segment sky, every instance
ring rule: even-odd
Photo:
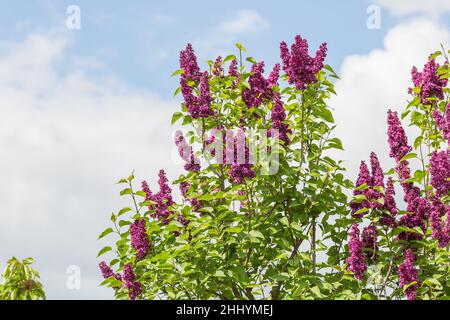
[[[345,151],[339,156],[345,160],[349,178],[355,179],[360,160],[368,159],[370,151],[376,151],[384,168],[393,166],[388,157],[385,118],[387,109],[400,110],[406,105],[411,66],[422,67],[429,54],[443,45],[450,48],[450,0],[407,0],[287,1],[281,2],[248,0],[219,2],[205,1],[50,1],[0,1],[0,194],[0,268],[12,255],[19,258],[34,257],[49,299],[112,299],[112,291],[98,286],[101,281],[96,254],[108,241],[95,239],[108,226],[111,212],[127,205],[128,201],[119,197],[115,182],[135,169],[137,180],[148,179],[151,186],[155,186],[158,169],[165,168],[171,180],[181,171],[172,143],[171,115],[179,106],[179,98],[172,97],[179,80],[170,76],[178,67],[179,52],[188,42],[192,43],[203,66],[206,60],[236,52],[234,44],[239,41],[256,60],[264,60],[269,69],[279,60],[279,41],[291,43],[296,33],[307,39],[314,52],[321,42],[328,42],[328,62],[342,78],[336,82],[337,95],[328,104],[334,108],[338,136],[343,140]],[[80,9],[80,28],[68,28],[67,21],[71,16],[70,5]],[[72,283],[74,273],[79,276],[79,286]],[[372,17],[379,18],[379,28],[374,28]]]

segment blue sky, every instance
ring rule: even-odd
[[[108,226],[110,213],[130,203],[118,197],[115,182],[135,169],[138,179],[148,179],[151,186],[155,186],[158,169],[165,168],[172,181],[182,169],[172,142],[173,128],[169,127],[171,115],[178,107],[178,98],[171,97],[179,82],[169,75],[178,68],[179,51],[191,41],[201,61],[234,52],[234,43],[241,42],[256,60],[264,60],[269,69],[279,58],[279,41],[284,40],[290,44],[297,33],[309,40],[311,50],[315,51],[321,42],[328,42],[328,61],[342,77],[336,84],[337,96],[329,100],[338,126],[336,134],[342,139],[346,150],[341,156],[346,162],[349,178],[354,179],[360,160],[366,159],[371,151],[377,152],[384,169],[392,165],[387,156],[385,117],[387,109],[401,110],[406,102],[411,66],[423,66],[429,53],[439,49],[440,43],[450,46],[450,0],[422,0],[272,1],[176,1],[10,1],[0,0],[0,145],[2,149],[0,160],[0,204],[0,268],[13,255],[23,258],[31,255],[36,259],[48,297],[52,299],[111,299],[111,290],[97,286],[101,281],[96,254],[109,240],[96,241],[98,234]],[[68,30],[66,24],[68,5],[78,5],[81,10],[81,30]],[[367,29],[367,9],[371,4],[380,7],[381,29]],[[81,271],[81,289],[72,291],[67,287],[68,266],[77,266]]]
[[[214,31],[222,21],[233,21],[240,10],[254,10],[268,24],[264,30],[247,33],[245,29],[238,32],[230,39],[242,42],[256,59],[265,60],[268,65],[272,65],[278,57],[278,45],[281,40],[291,41],[296,34],[300,34],[308,39],[314,51],[322,41],[329,44],[329,63],[337,68],[346,56],[353,53],[365,53],[372,49],[381,45],[385,33],[396,20],[387,14],[382,14],[382,28],[378,30],[369,30],[366,26],[367,15],[366,10],[371,1],[352,0],[344,1],[290,1],[286,4],[274,6],[273,1],[197,1],[193,2],[177,1],[134,1],[130,3],[122,1],[56,1],[42,0],[29,2],[22,1],[8,2],[7,9],[0,12],[0,34],[3,39],[21,39],[30,32],[64,27],[67,5],[76,4],[81,8],[82,30],[65,30],[73,40],[73,44],[66,53],[65,59],[84,57],[94,58],[108,66],[108,70],[130,84],[152,89],[169,98],[177,81],[168,77],[178,66],[178,53],[188,41],[195,44],[202,40],[214,36]],[[212,54],[235,51],[232,40],[229,44],[225,41],[201,52],[201,59],[210,59]]]

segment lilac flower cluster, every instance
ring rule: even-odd
[[[415,257],[413,252],[410,248],[406,252],[406,256],[404,262],[399,265],[398,272],[400,286],[403,287],[412,283],[417,281],[417,283],[410,285],[405,291],[406,297],[407,295],[408,300],[416,300],[416,290],[420,285],[420,281],[418,277],[418,270],[414,267]]]
[[[248,143],[246,141],[246,137],[243,129],[238,129],[236,136],[233,136],[233,133],[231,131],[227,131],[226,138],[226,149],[225,151],[226,163],[231,166],[228,172],[229,177],[234,183],[238,184],[242,184],[245,178],[251,179],[255,177],[255,173],[253,170],[253,164],[250,163],[250,155]]]
[[[191,43],[187,44],[186,49],[181,51],[180,54],[180,68],[184,71],[184,75],[189,79],[196,82],[199,82],[202,74],[201,75],[200,69],[197,62],[197,59],[191,44],[189,44]]]
[[[290,139],[288,135],[292,133],[292,131],[287,124],[283,122],[286,120],[286,115],[283,102],[282,101],[279,92],[274,93],[273,106],[271,116],[272,124],[271,129],[269,132],[269,136],[277,136],[277,138],[283,141],[287,146],[290,142]]]
[[[307,84],[313,83],[317,82],[317,73],[323,68],[323,64],[325,59],[327,50],[326,43],[322,43],[314,58],[309,56],[308,47],[308,42],[299,35],[295,36],[295,43],[291,45],[291,51],[283,40],[280,45],[281,57],[283,64],[283,69],[286,73],[288,75],[289,83],[296,86],[297,89],[304,90]]]
[[[410,174],[409,163],[405,160],[401,159],[413,149],[408,144],[407,137],[396,112],[389,110],[387,122],[388,124],[388,141],[390,148],[390,157],[394,158],[397,164],[396,167],[396,171],[399,177],[404,193],[404,200],[407,204],[407,211],[410,213],[401,217],[399,223],[409,228],[420,227],[424,232],[426,228],[426,223],[430,211],[431,205],[427,199],[421,197],[420,189],[411,182],[406,181],[411,177]],[[399,235],[399,239],[408,241],[421,239],[422,235],[418,233],[403,232]]]
[[[363,244],[361,240],[360,235],[359,227],[358,223],[353,223],[350,231],[349,248],[350,255],[347,260],[348,270],[352,272],[357,280],[362,280],[364,276],[364,272],[366,271],[367,267],[363,250]]]
[[[213,75],[217,77],[223,77],[224,75],[224,70],[222,66],[223,62],[222,61],[222,57],[220,56],[218,56],[215,61],[212,71]]]
[[[357,218],[361,218],[365,213],[355,213],[363,208],[372,209],[380,209],[383,207],[383,203],[379,200],[383,198],[383,195],[376,187],[384,188],[384,175],[376,155],[373,151],[370,156],[371,164],[371,174],[366,164],[363,160],[360,166],[360,171],[356,183],[356,188],[353,193],[354,196],[360,195],[364,195],[365,199],[359,202],[353,201],[349,204],[352,210],[352,215]],[[365,185],[366,185],[366,189],[358,190],[358,187]]]
[[[230,64],[229,66],[228,75],[234,77],[239,78],[238,63],[236,59],[233,59]]]
[[[430,161],[430,165],[431,185],[435,188],[437,196],[447,195],[450,190],[450,150],[438,152],[434,151],[431,157]]]
[[[387,124],[388,122],[388,141],[390,148],[390,152],[389,156],[393,158],[398,162],[407,154],[412,150],[412,147],[408,145],[407,137],[399,119],[397,112],[392,112],[390,109],[388,112]]]
[[[378,257],[378,249],[379,247],[377,239],[378,232],[377,231],[375,224],[372,222],[369,226],[364,228],[362,232],[362,245],[364,249],[365,254],[367,258],[368,259],[373,261],[374,260]]]
[[[214,114],[214,112],[211,108],[211,97],[208,72],[201,73],[197,61],[195,54],[190,43],[188,44],[185,50],[181,51],[180,56],[180,68],[184,71],[181,75],[180,86],[181,84],[181,91],[185,101],[186,107],[190,115],[194,118],[205,118]],[[199,87],[199,95],[194,95],[194,88]]]
[[[136,281],[136,278],[133,270],[131,264],[128,263],[124,265],[123,277],[124,283],[125,281],[125,286],[128,290],[129,299],[134,300],[142,294],[142,287],[140,282]]]
[[[181,157],[186,163],[183,168],[188,171],[195,172],[201,171],[200,170],[200,163],[199,159],[195,156],[193,152],[193,148],[187,143],[184,137],[182,132],[179,129],[175,134],[175,143],[178,149],[178,151]]]
[[[439,66],[434,59],[431,59],[425,64],[422,72],[418,72],[417,68],[413,66],[411,73],[413,82],[416,87],[420,87],[420,92],[419,96],[423,104],[432,104],[432,101],[428,100],[428,98],[434,98],[443,99],[444,96],[443,89],[447,84],[448,80],[446,79],[442,79],[437,75],[437,71]],[[409,92],[412,93],[412,89],[410,88]]]
[[[201,201],[197,198],[189,197],[188,193],[189,189],[192,186],[187,182],[184,181],[180,183],[180,190],[183,197],[185,199],[190,203],[193,208],[194,213],[195,212],[200,212],[198,211],[202,208],[202,204]],[[202,215],[205,213],[201,212],[199,213]]]
[[[387,225],[385,226],[395,227],[396,223],[395,218],[398,212],[395,199],[395,192],[393,180],[390,176],[387,181],[385,192],[383,209],[389,213],[383,213],[383,215],[380,220],[381,225]]]
[[[150,249],[150,245],[146,230],[146,224],[145,219],[137,219],[130,226],[131,245],[136,251],[136,257],[137,261],[144,259],[147,255]]]
[[[208,78],[208,73],[205,71],[202,75],[200,81],[199,88],[200,86],[200,92],[199,96],[195,96],[193,92],[193,88],[189,83],[189,79],[183,73],[181,76],[181,91],[183,95],[185,101],[186,107],[189,113],[194,119],[201,118],[206,118],[213,115],[215,113],[211,108],[211,96],[209,83]]]
[[[146,201],[151,201],[157,203],[154,205],[149,205],[149,210],[156,210],[156,212],[152,213],[150,217],[161,219],[165,225],[169,223],[169,218],[174,212],[170,208],[174,203],[171,192],[171,188],[169,187],[167,178],[164,170],[160,170],[158,182],[159,186],[159,193],[153,194],[148,186],[148,183],[145,181],[142,182],[142,190],[146,195]]]
[[[439,197],[435,195],[430,198],[432,205],[430,216],[430,221],[432,232],[432,237],[438,241],[438,246],[441,248],[446,247],[450,242],[450,206],[443,204]],[[447,218],[445,227],[444,228],[442,217],[447,214]]]
[[[103,261],[99,263],[99,265],[102,275],[104,279],[109,279],[107,278],[113,277],[118,280],[122,282],[122,278],[120,274],[118,273],[114,273],[114,272],[111,267],[107,265],[105,261]]]
[[[445,111],[443,116],[440,111],[436,110],[433,111],[433,116],[435,120],[437,126],[440,130],[444,139],[450,144],[450,104],[447,104]]]
[[[272,89],[278,82],[280,66],[276,64],[268,79],[266,80],[263,74],[264,72],[264,62],[263,62],[253,64],[248,82],[250,87],[243,90],[242,95],[243,100],[249,108],[258,107],[265,100],[270,100],[274,94]]]

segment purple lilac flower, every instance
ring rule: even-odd
[[[378,256],[378,246],[377,237],[378,233],[375,224],[372,222],[369,226],[364,228],[362,232],[362,245],[367,258],[370,260],[375,260]]]
[[[188,192],[191,186],[188,182],[184,181],[180,183],[180,190],[183,197],[185,199],[190,203],[193,208],[193,211],[196,212],[200,212],[200,215],[202,215],[205,213],[198,211],[203,207],[201,201],[197,198],[193,198],[189,197]]]
[[[114,273],[110,266],[107,265],[105,261],[103,261],[99,263],[99,265],[102,275],[104,279],[109,279],[107,278],[114,277],[116,280],[121,281],[122,281],[122,276],[118,273]],[[118,286],[113,286],[113,289],[117,289],[120,287]]]
[[[295,43],[291,45],[291,51],[283,40],[280,45],[281,57],[283,64],[283,69],[288,76],[290,84],[295,85],[297,89],[304,90],[307,84],[313,83],[317,82],[316,74],[323,68],[323,63],[325,59],[327,50],[326,43],[322,43],[314,58],[308,55],[308,42],[299,35],[295,36]]]
[[[367,194],[366,190],[360,190],[356,189],[352,192],[354,196],[362,195],[366,196],[365,200],[358,202],[353,201],[349,204],[352,211],[352,216],[356,218],[360,218],[364,216],[364,213],[360,213],[356,214],[356,212],[364,208],[370,208],[370,204],[368,198],[367,200]],[[368,186],[366,187],[370,189],[371,179],[370,173],[365,161],[361,161],[359,174],[356,183],[357,188],[365,184]]]
[[[379,187],[384,188],[384,175],[377,156],[374,152],[371,152],[370,158],[371,166],[371,172],[370,185],[369,183],[370,188],[366,189],[368,199],[370,200],[370,204],[371,208],[375,208],[378,209],[382,208],[383,204],[377,200],[382,199],[383,195],[381,192],[374,187]]]
[[[253,166],[250,162],[250,156],[249,149],[244,131],[242,129],[238,129],[236,136],[234,136],[232,131],[228,130],[226,133],[226,144],[225,157],[226,163],[230,165],[230,169],[228,173],[229,176],[232,181],[237,184],[242,184],[245,178],[251,179],[255,177],[255,173],[253,170]]]
[[[200,93],[198,96],[194,95],[193,86],[190,84],[189,79],[185,74],[182,74],[180,82],[181,86],[181,91],[184,98],[185,104],[188,111],[192,118],[196,119],[199,118],[206,118],[215,114],[211,107],[211,96],[209,82],[208,78],[208,74],[206,71],[201,75],[200,80],[199,89]]]
[[[364,272],[365,272],[367,268],[363,251],[363,245],[360,236],[359,226],[358,223],[353,223],[352,227],[350,231],[349,248],[350,255],[347,260],[348,266],[348,270],[352,272],[357,280],[362,280],[364,276]]]
[[[442,248],[446,247],[450,242],[450,235],[448,232],[448,225],[444,228],[442,217],[450,212],[450,206],[443,204],[439,197],[434,194],[431,198],[432,208],[430,215],[430,219],[432,232],[432,237],[438,241],[438,247]],[[448,215],[447,218],[448,221]]]
[[[285,143],[286,145],[290,143],[290,138],[289,140],[288,134],[292,133],[292,131],[287,124],[282,121],[286,121],[286,115],[283,102],[282,101],[279,92],[275,92],[274,95],[273,106],[271,116],[272,122],[272,126],[269,132],[269,136],[275,136],[273,133],[276,133],[276,136]]]
[[[228,75],[234,77],[238,78],[239,76],[238,67],[238,63],[236,59],[233,59],[230,64],[228,72]]]
[[[280,69],[280,64],[276,63],[274,67],[267,80],[267,84],[269,88],[272,88],[278,84]]]
[[[390,148],[390,157],[394,158],[398,162],[407,154],[412,150],[412,147],[408,145],[407,137],[398,117],[397,112],[392,112],[390,109],[388,112],[387,124],[388,122],[388,141]]]
[[[147,182],[148,181],[142,181],[141,186],[142,191],[145,193],[146,197],[145,196],[145,201],[150,201],[155,202],[155,198]],[[150,204],[148,207],[148,208],[150,211],[155,209],[154,205]]]
[[[175,134],[175,143],[178,149],[179,154],[186,163],[183,168],[188,171],[195,172],[201,171],[200,170],[200,162],[198,158],[194,155],[192,147],[187,143],[184,137],[182,132],[179,129]]]
[[[433,111],[433,116],[435,120],[437,126],[441,131],[443,137],[450,145],[450,104],[447,104],[445,111],[443,116],[440,111],[436,110]]]
[[[200,69],[197,63],[197,59],[191,44],[189,44],[191,43],[187,44],[186,49],[181,51],[180,54],[180,67],[183,71],[184,69],[184,74],[187,78],[196,82],[200,81],[201,75]]]
[[[142,294],[142,288],[141,283],[135,280],[135,275],[132,268],[131,264],[127,263],[124,267],[123,275],[123,279],[125,283],[125,286],[128,290],[129,299],[134,300]]]
[[[423,104],[432,104],[432,101],[428,100],[428,98],[434,98],[443,99],[444,97],[443,88],[447,85],[448,79],[442,79],[437,75],[437,71],[440,65],[436,63],[434,59],[431,59],[425,64],[422,72],[418,72],[417,68],[414,66],[411,72],[413,82],[416,87],[420,87],[420,92],[419,96]],[[412,89],[409,89],[410,93],[412,93]]]
[[[171,192],[171,188],[169,187],[167,178],[164,170],[160,170],[158,175],[159,177],[158,182],[160,190],[157,194],[153,194],[148,186],[148,183],[145,181],[142,182],[142,189],[146,195],[146,201],[150,201],[155,202],[155,205],[150,205],[148,210],[155,210],[155,212],[151,213],[151,218],[157,218],[162,220],[165,225],[169,223],[168,217],[175,213],[169,208],[174,204]]]
[[[214,76],[219,77],[223,77],[224,75],[224,70],[222,66],[222,57],[220,56],[218,56],[215,61],[212,72]]]
[[[416,290],[420,285],[420,281],[418,277],[418,270],[414,267],[415,257],[413,252],[410,248],[406,252],[405,259],[403,263],[401,263],[398,269],[398,274],[399,278],[400,286],[403,287],[412,283],[417,281],[417,283],[411,285],[405,290],[405,294],[408,300],[416,300]]]
[[[437,152],[433,152],[430,161],[430,165],[431,185],[435,188],[437,196],[447,195],[450,190],[450,149],[445,151]]]
[[[147,255],[150,249],[150,245],[146,231],[146,224],[145,219],[137,219],[130,226],[131,245],[136,251],[136,257],[137,261],[144,259]]]
[[[390,176],[387,181],[387,184],[385,192],[384,203],[383,209],[385,209],[388,213],[389,214],[384,213],[380,220],[380,224],[388,226],[393,227],[396,225],[395,216],[396,216],[398,212],[395,199],[395,192],[393,180]]]
[[[268,97],[270,90],[267,82],[263,75],[264,71],[264,62],[262,62],[253,64],[250,77],[248,78],[248,82],[251,88],[246,88],[242,93],[242,97],[244,101],[249,108],[257,107]]]

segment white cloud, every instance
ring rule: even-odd
[[[269,23],[263,19],[257,11],[248,9],[243,9],[238,11],[236,15],[231,19],[227,20],[221,22],[219,26],[219,30],[224,33],[232,35],[250,34],[250,35],[258,33],[265,30],[269,28]]]
[[[212,28],[206,35],[203,35],[201,39],[197,39],[194,44],[198,51],[200,58],[211,58],[211,56],[215,56],[223,54],[227,51],[224,47],[237,42],[242,41],[243,37],[254,37],[269,29],[270,25],[256,10],[250,9],[241,9],[232,16],[225,19]]]
[[[341,80],[337,81],[336,86],[337,96],[332,98],[330,103],[335,109],[336,120],[338,124],[337,135],[342,138],[346,149],[344,154],[349,172],[349,177],[355,178],[358,170],[360,160],[368,160],[370,151],[374,151],[380,156],[380,160],[386,170],[394,164],[388,157],[386,113],[389,108],[399,111],[403,110],[406,105],[408,97],[407,88],[411,86],[410,70],[415,64],[420,70],[426,62],[429,54],[439,49],[442,42],[448,47],[449,41],[449,31],[443,26],[430,20],[416,19],[399,25],[388,31],[385,37],[383,48],[373,50],[367,54],[361,55],[352,55],[345,58],[340,71]]]
[[[170,117],[175,108],[175,103],[165,101],[151,91],[128,88],[125,84],[111,76],[93,79],[89,75],[89,64],[76,64],[77,70],[62,72],[59,64],[64,62],[64,53],[71,42],[63,36],[52,34],[34,34],[19,42],[0,42],[0,145],[2,149],[0,160],[0,199],[1,207],[0,240],[2,246],[0,261],[4,262],[13,255],[20,257],[33,256],[36,260],[49,298],[112,298],[110,290],[97,287],[101,280],[97,265],[96,253],[106,242],[96,240],[99,233],[108,226],[111,212],[129,204],[128,199],[120,199],[115,181],[136,169],[138,181],[145,177],[155,187],[157,170],[166,167],[170,178],[174,178],[179,169],[170,159],[172,147],[172,130],[170,126]],[[66,268],[70,265],[80,265],[82,274],[82,288],[78,291],[69,291],[66,287]]]
[[[376,0],[376,3],[388,9],[390,13],[401,16],[418,13],[430,14],[428,15],[438,16],[450,10],[450,0],[394,0],[396,1],[388,0]]]

